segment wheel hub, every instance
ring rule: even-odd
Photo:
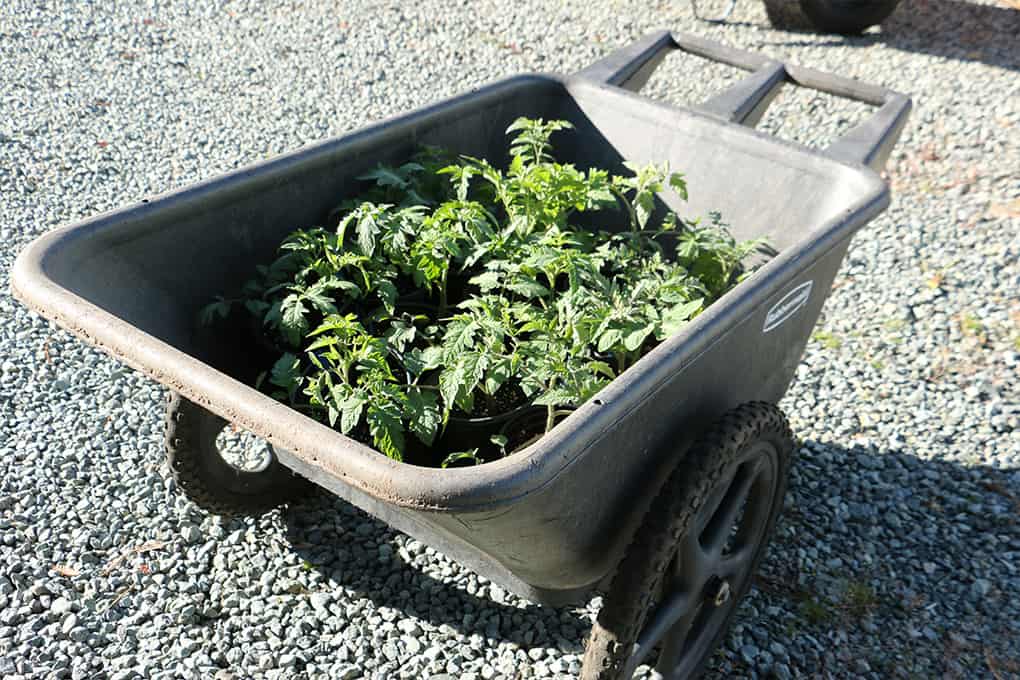
[[[732,590],[728,580],[715,578],[711,586],[710,591],[711,595],[710,600],[715,607],[722,607],[732,598]]]

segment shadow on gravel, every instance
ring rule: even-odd
[[[567,653],[580,653],[591,624],[572,607],[544,607],[532,604],[517,606],[496,601],[490,596],[492,585],[472,575],[464,579],[462,570],[440,575],[427,574],[426,568],[434,570],[437,562],[430,548],[398,532],[343,500],[324,492],[306,502],[284,510],[281,514],[291,546],[309,569],[315,569],[325,577],[382,607],[399,610],[404,618],[412,616],[437,627],[448,625],[466,638],[476,634],[493,640],[514,642],[526,649],[533,647],[556,647]],[[443,561],[444,566],[453,565],[452,561]],[[503,590],[499,589],[496,596],[501,599]],[[428,563],[428,567],[413,562]]]
[[[906,446],[899,451],[804,441],[793,468],[788,496],[776,535],[727,642],[729,654],[714,657],[707,677],[719,678],[768,670],[778,663],[806,677],[943,677],[947,678],[1020,677],[1020,597],[1020,471],[920,458]],[[425,555],[425,548],[341,500],[324,493],[282,513],[291,545],[308,567],[375,604],[438,626],[448,625],[463,635],[515,642],[523,647],[556,647],[567,653],[580,653],[591,622],[575,609],[509,605],[491,600],[489,585],[468,593],[470,579],[457,570],[434,576],[423,569],[436,569],[436,559]],[[748,644],[759,656],[748,660]]]
[[[791,652],[791,666],[817,677],[863,677],[873,672],[879,677],[1003,678],[1020,676],[1020,471],[920,458],[907,447],[897,452],[805,441],[794,465],[786,506],[772,544],[756,580],[756,590],[742,622],[749,628],[768,631],[759,643],[763,650],[776,640]],[[986,452],[974,451],[975,461]]]
[[[832,36],[828,41],[778,41],[771,44],[795,46],[822,46],[867,47],[878,44],[904,51],[931,55],[966,62],[980,62],[991,66],[1020,71],[1020,10],[1002,6],[974,4],[963,0],[903,0],[891,16],[882,24],[880,32],[853,37]]]

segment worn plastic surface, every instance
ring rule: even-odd
[[[535,601],[554,604],[577,599],[611,572],[664,476],[704,424],[743,401],[778,402],[789,383],[852,234],[887,206],[888,190],[877,174],[906,117],[910,100],[885,90],[781,63],[689,36],[661,31],[574,75],[522,75],[495,83],[436,105],[52,232],[35,241],[18,257],[11,280],[16,295],[48,318],[206,408],[273,442],[285,464],[398,528],[437,547],[482,574]],[[480,467],[443,470],[401,465],[262,394],[244,382],[252,367],[232,341],[196,324],[196,311],[215,294],[236,289],[294,227],[321,223],[340,198],[358,193],[357,176],[378,163],[403,160],[421,142],[499,161],[505,157],[507,125],[521,115],[570,119],[577,131],[558,140],[558,156],[579,165],[621,169],[622,159],[643,163],[666,160],[686,174],[692,201],[672,207],[685,216],[720,209],[739,238],[767,235],[780,254],[670,340],[662,344],[525,452]],[[734,121],[754,121],[783,80],[881,105],[878,113],[823,153],[764,136]],[[669,49],[679,48],[753,71],[749,78],[696,109],[675,108],[633,94]]]

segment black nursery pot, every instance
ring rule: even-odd
[[[491,453],[487,456],[484,452],[489,449],[496,449],[489,439],[494,435],[500,434],[507,425],[531,409],[542,408],[525,404],[504,413],[493,416],[477,417],[472,418],[452,416],[448,419],[444,432],[433,448],[439,453],[440,461],[451,452],[479,449],[482,458],[488,459],[492,457]]]
[[[507,456],[534,443],[545,434],[548,415],[547,406],[528,405],[527,407],[520,409],[504,424],[499,433],[508,438],[505,448]],[[576,409],[569,407],[562,407],[555,410],[554,422],[558,423]]]

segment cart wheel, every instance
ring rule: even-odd
[[[794,441],[783,413],[772,404],[749,403],[727,413],[689,450],[660,491],[618,569],[588,641],[581,678],[585,680],[615,680],[632,677],[640,664],[653,665],[662,678],[678,679],[696,676],[725,634],[736,607],[748,589],[782,504]]]
[[[801,5],[805,13],[817,30],[829,33],[852,35],[860,34],[870,26],[878,25],[894,11],[900,0],[801,0]]]
[[[314,487],[309,481],[295,474],[279,462],[269,446],[255,468],[242,469],[233,465],[222,456],[216,440],[228,422],[174,392],[170,393],[166,414],[165,441],[168,465],[175,482],[195,504],[212,513],[223,515],[258,515],[308,493]]]
[[[853,35],[859,34],[871,26],[879,24],[891,14],[898,4],[900,0],[764,0],[767,15],[772,26],[782,29],[791,29],[814,30],[830,33]]]
[[[813,30],[814,27],[802,9],[800,0],[764,0],[766,14],[770,24],[775,28],[780,29],[805,30]]]

